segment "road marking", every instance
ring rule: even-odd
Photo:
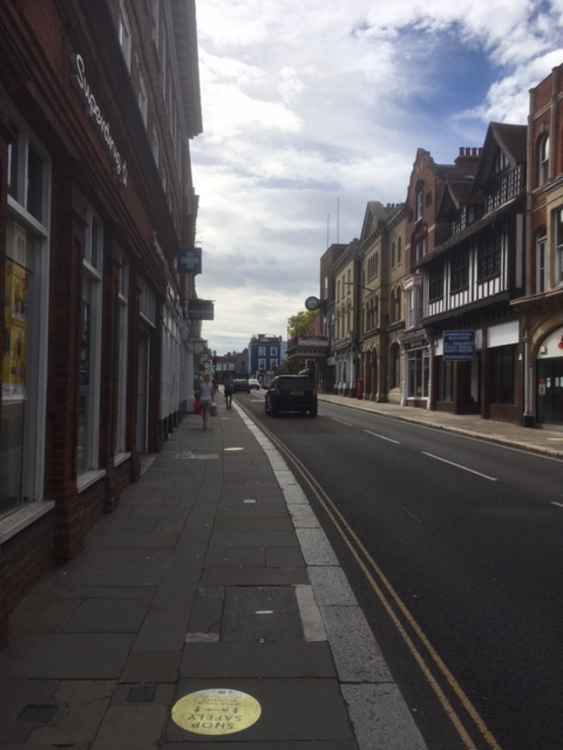
[[[436,455],[425,451],[421,451],[421,453],[436,460],[443,462],[471,473],[477,475],[490,481],[498,481],[497,478],[487,475],[478,471]]]
[[[355,426],[351,423],[344,420],[340,419],[336,417],[329,417],[331,420],[339,423],[348,427],[352,427]]]
[[[400,446],[400,442],[398,441],[385,436],[366,429],[362,430],[362,431],[370,435],[381,439]]]
[[[272,610],[257,610],[255,613],[255,614],[260,615],[269,615],[273,614],[274,611]]]
[[[563,503],[555,502],[557,501],[552,501],[552,503],[550,504],[557,506],[561,508],[563,508]]]
[[[361,568],[382,605],[390,617],[442,706],[446,714],[456,729],[466,750],[478,750],[448,698],[431,672],[418,648],[403,626],[384,592],[368,568],[369,564],[385,588],[397,607],[426,649],[432,661],[457,697],[491,750],[501,750],[500,746],[463,689],[433,646],[407,607],[335,504],[312,474],[284,443],[266,427],[261,426],[262,431],[266,433],[273,444],[278,446],[281,453],[286,455],[301,474],[303,478],[317,498]],[[364,556],[367,562],[360,557],[360,551]]]

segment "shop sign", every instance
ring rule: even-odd
[[[191,248],[182,248],[177,252],[178,271],[187,273],[198,274],[202,274],[202,251],[201,247],[193,247]]]
[[[192,320],[214,320],[214,304],[212,300],[194,299],[190,299],[188,303],[188,317]]]
[[[445,360],[452,361],[472,361],[475,351],[475,334],[474,330],[460,330],[456,331],[445,331],[443,335],[443,355]]]
[[[86,77],[84,60],[80,54],[76,53],[73,56],[74,74],[74,78],[82,95],[86,105],[89,116],[93,119],[97,126],[100,134],[110,154],[112,162],[113,169],[118,179],[125,188],[127,185],[128,171],[126,162],[122,157],[118,149],[112,136],[110,126],[97,102],[94,94]]]

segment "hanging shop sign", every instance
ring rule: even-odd
[[[85,102],[89,116],[93,119],[96,124],[101,137],[106,146],[111,158],[113,170],[121,184],[125,187],[127,186],[128,173],[127,164],[121,155],[112,136],[110,126],[103,113],[96,99],[86,75],[86,68],[84,60],[80,54],[76,53],[72,57],[73,62],[74,72],[73,76]]]
[[[475,353],[475,334],[474,330],[460,330],[456,331],[445,331],[443,335],[443,355],[445,360],[452,361],[472,361]]]
[[[188,317],[192,320],[214,320],[214,304],[212,300],[194,299],[190,299],[188,303]]]
[[[202,251],[201,247],[193,247],[191,248],[182,248],[177,252],[178,271],[187,273],[198,274],[202,274]]]

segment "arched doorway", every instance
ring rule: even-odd
[[[540,423],[559,426],[563,427],[563,326],[554,331],[544,339],[543,343],[538,347],[536,366],[536,382],[537,418]]]
[[[370,354],[370,367],[371,377],[370,398],[375,401],[377,397],[378,385],[378,371],[377,354],[377,350],[373,348]]]

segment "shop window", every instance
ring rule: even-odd
[[[546,279],[546,251],[547,239],[545,236],[537,237],[536,244],[536,293],[542,293],[545,291]]]
[[[438,376],[438,401],[451,402],[454,400],[454,362],[446,360],[444,357],[439,357],[437,370]]]
[[[492,279],[500,275],[501,250],[499,237],[489,238],[487,243],[480,246],[478,252],[478,279],[479,283]]]
[[[429,301],[432,303],[441,300],[443,296],[444,279],[443,266],[439,266],[439,267],[431,269],[429,276]]]
[[[409,398],[427,398],[429,389],[429,357],[428,352],[421,350],[416,350],[408,354],[408,378],[407,393]]]
[[[390,352],[390,389],[397,389],[400,385],[400,348],[398,344],[394,343],[391,347]]]
[[[545,134],[540,139],[538,145],[537,157],[538,161],[538,169],[537,182],[538,186],[543,185],[549,179],[549,158],[550,142],[549,135]]]
[[[516,346],[512,345],[493,348],[489,352],[491,365],[492,381],[492,394],[494,403],[503,404],[514,404],[515,384],[516,350]]]
[[[129,266],[123,253],[119,253],[116,331],[118,389],[117,396],[117,419],[114,450],[115,455],[126,452],[126,431],[128,356],[128,328]]]
[[[0,313],[3,317],[3,349],[0,356],[0,516],[16,509],[26,502],[42,499],[44,474],[48,320],[49,304],[49,220],[50,170],[48,157],[30,135],[23,124],[18,124],[17,132],[8,147],[8,162],[4,163],[8,194],[6,221],[6,255],[4,270],[3,308]]]
[[[78,441],[76,455],[76,470],[78,477],[98,468],[98,444],[99,430],[102,306],[103,227],[98,217],[89,209],[86,228],[82,240],[83,254],[81,288],[80,319],[79,386]]]
[[[451,294],[455,294],[467,290],[469,285],[469,253],[466,251],[462,251],[453,257],[451,261],[451,283],[450,290]]]

